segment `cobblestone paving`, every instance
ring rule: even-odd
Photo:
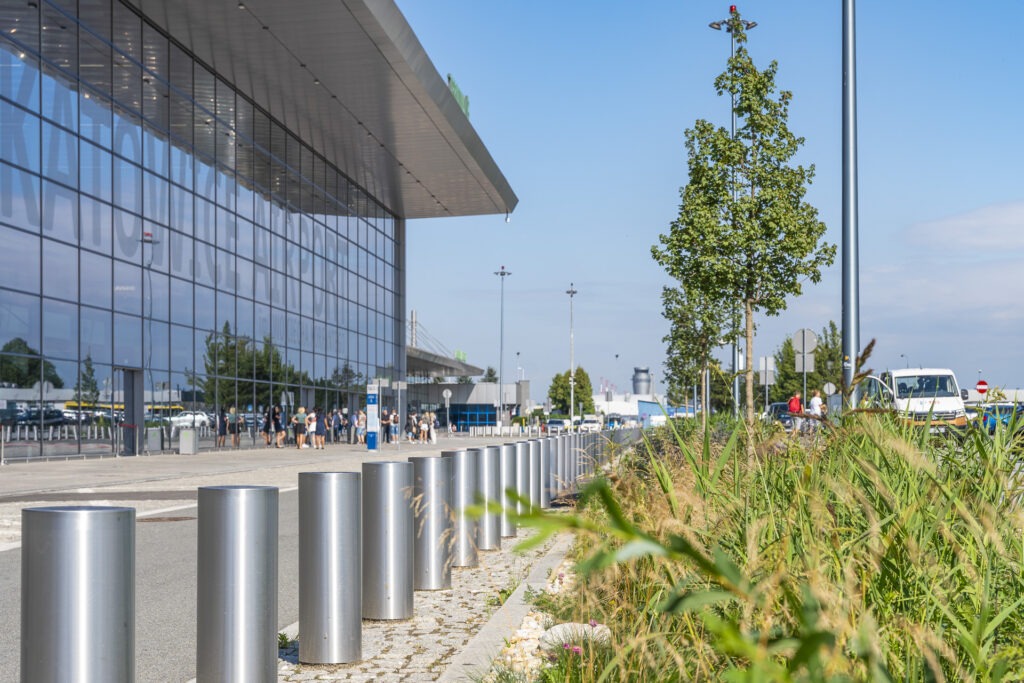
[[[553,541],[520,554],[513,551],[513,546],[535,532],[521,530],[517,539],[502,539],[501,551],[481,552],[479,567],[453,569],[452,589],[444,591],[417,591],[414,596],[414,615],[412,619],[400,621],[362,621],[363,662],[342,665],[315,665],[297,663],[298,645],[279,651],[279,682],[336,681],[375,683],[434,681],[442,674],[451,658],[465,646],[498,607],[499,591],[512,589],[526,576],[534,562],[546,553]]]

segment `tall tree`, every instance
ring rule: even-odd
[[[4,344],[0,351],[0,382],[5,382],[17,387],[31,387],[42,381],[48,382],[55,388],[63,388],[64,383],[52,362],[41,359],[38,351],[30,346],[22,337],[15,337]]]
[[[664,253],[654,249],[653,256],[669,270],[669,274],[680,279],[680,287],[664,287],[662,295],[665,316],[670,322],[670,332],[664,339],[668,345],[668,355],[665,365],[668,382],[670,402],[679,405],[686,405],[690,386],[700,385],[700,396],[707,396],[707,371],[713,364],[712,353],[719,343],[728,319],[724,308],[695,283],[681,278],[670,259],[663,259]],[[706,427],[708,411],[701,413]]]
[[[575,386],[572,393],[576,403],[576,414],[592,413],[596,410],[593,400],[593,391],[590,377],[582,367],[577,367],[575,373]],[[551,401],[553,412],[563,414],[570,414],[570,395],[569,370],[565,372],[555,375],[549,388],[548,397]]]
[[[484,374],[479,381],[482,383],[498,383],[498,378],[497,373],[493,367],[488,366]]]
[[[814,175],[814,168],[790,163],[804,141],[790,132],[787,124],[792,92],[776,90],[777,62],[772,61],[764,71],[757,69],[746,48],[746,38],[739,12],[732,11],[728,25],[737,47],[724,72],[715,79],[716,92],[734,98],[737,121],[736,134],[700,119],[686,133],[689,179],[682,193],[681,211],[667,235],[662,235],[659,262],[687,287],[702,287],[707,297],[729,311],[736,303],[742,307],[746,360],[746,416],[749,423],[754,420],[754,313],[776,315],[786,308],[788,298],[801,294],[804,281],[819,282],[822,269],[833,262],[836,247],[821,242],[826,227],[804,197]],[[731,341],[736,335],[731,332],[722,337]]]

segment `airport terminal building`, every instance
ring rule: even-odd
[[[393,0],[0,0],[0,411],[5,425],[29,425],[39,430],[16,430],[29,456],[111,452],[124,438],[139,446],[144,420],[182,410],[259,413],[269,406],[356,406],[371,378],[404,379],[406,218],[508,213],[518,199]],[[55,405],[96,413],[108,409],[137,431],[65,428],[53,439],[48,416]]]

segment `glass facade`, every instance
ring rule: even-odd
[[[143,373],[147,407],[154,417],[187,409],[216,413],[231,406],[259,416],[270,405],[352,406],[370,377],[404,377],[404,221],[389,212],[316,151],[132,9],[117,0],[0,2],[0,355],[0,395],[4,424],[39,428],[25,446],[26,456],[94,453],[117,447],[101,430],[81,428],[99,411],[118,412],[123,368]],[[52,407],[81,411],[64,419],[78,428],[48,429],[59,423]]]

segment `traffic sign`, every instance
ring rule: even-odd
[[[979,380],[976,386],[976,390],[979,394],[983,395],[987,392],[988,388],[987,382],[983,381],[984,380]]]
[[[816,349],[817,343],[817,335],[811,330],[806,328],[802,328],[795,333],[792,338],[792,344],[796,354],[810,354]]]

